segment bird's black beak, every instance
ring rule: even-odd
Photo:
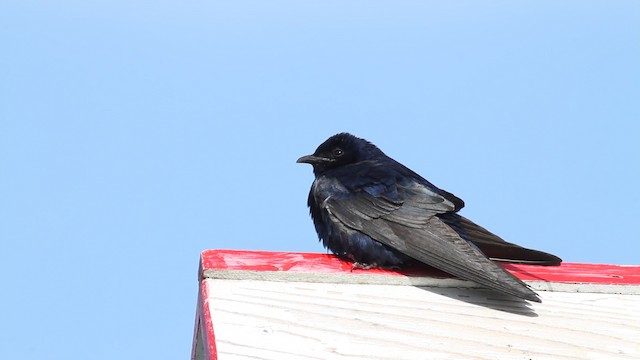
[[[313,155],[307,155],[299,158],[296,162],[299,163],[318,164],[318,163],[329,162],[333,160],[328,158],[320,157]]]

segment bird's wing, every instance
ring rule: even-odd
[[[399,185],[391,192],[392,196],[386,196],[378,189],[361,191],[350,197],[337,199],[329,197],[324,203],[327,210],[346,226],[362,232],[374,239],[417,260],[463,279],[474,281],[489,288],[532,301],[540,301],[537,295],[521,281],[490,260],[474,246],[459,236],[455,231],[434,215],[453,210],[454,206],[451,202],[418,183],[413,182],[403,186]]]

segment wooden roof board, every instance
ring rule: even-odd
[[[446,274],[428,269],[411,269],[402,273],[380,270],[351,270],[351,265],[325,254],[253,252],[221,250],[203,252],[201,262],[201,284],[198,314],[194,343],[198,342],[198,333],[204,334],[201,357],[197,357],[196,344],[191,358],[208,359],[493,359],[640,359],[640,266],[569,264],[558,267],[504,266],[540,291],[542,304],[527,303],[480,288],[468,289],[475,284],[451,278],[443,278]]]

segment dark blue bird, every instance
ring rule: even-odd
[[[507,242],[457,213],[464,205],[463,201],[449,192],[439,189],[419,175],[386,155],[372,143],[347,133],[341,133],[331,137],[319,146],[313,155],[304,156],[298,159],[298,163],[312,164],[315,177],[308,199],[311,214],[318,235],[324,246],[341,258],[352,261],[363,267],[403,267],[417,260],[463,279],[470,280],[496,291],[532,301],[540,302],[538,295],[525,284],[491,260],[542,265],[560,265],[561,259],[548,253],[524,248]]]

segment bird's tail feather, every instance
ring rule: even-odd
[[[518,245],[507,242],[484,228],[474,223],[468,219],[455,213],[437,214],[441,220],[453,229],[464,239],[472,243],[491,259],[495,261],[550,266],[557,266],[561,264],[562,260],[557,256],[541,251],[525,248]]]

